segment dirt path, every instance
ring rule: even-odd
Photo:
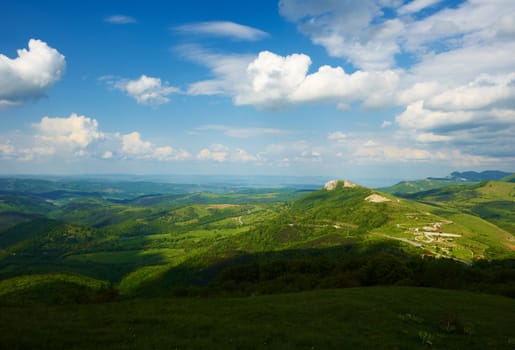
[[[400,238],[394,237],[384,234],[378,234],[376,235],[382,236],[387,238],[396,240],[401,241],[416,247],[423,247],[423,244],[416,242],[410,240],[405,238]]]

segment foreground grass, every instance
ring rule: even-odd
[[[117,303],[78,305],[54,305],[0,306],[0,349],[203,349],[368,349],[412,349],[416,348],[453,349],[512,349],[515,345],[515,300],[502,297],[445,290],[401,287],[370,287],[241,298],[173,298],[129,300]]]

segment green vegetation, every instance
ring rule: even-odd
[[[400,196],[405,195],[413,194],[419,192],[440,188],[453,185],[465,185],[470,184],[470,182],[461,180],[451,179],[423,179],[419,180],[409,181],[404,181],[389,187],[379,189],[384,192]]]
[[[54,349],[153,349],[157,348],[254,349],[363,349],[374,348],[425,349],[429,347],[436,349],[512,349],[514,340],[513,323],[515,316],[515,303],[513,299],[479,294],[432,289],[400,287],[368,287],[242,298],[179,298],[140,299],[120,302],[69,306],[32,305],[28,306],[0,306],[0,345],[9,349],[49,348]]]
[[[486,171],[480,172],[469,171],[465,172],[454,172],[444,178],[429,178],[411,181],[403,181],[392,186],[380,189],[381,191],[399,196],[410,195],[419,192],[427,191],[444,187],[456,185],[468,185],[472,183],[484,181],[497,181],[514,182],[515,174],[499,171]]]
[[[507,324],[514,323],[513,301],[495,296],[423,289],[429,287],[491,293],[515,298],[515,183],[508,181],[488,181],[448,186],[399,196],[338,181],[333,188],[306,192],[305,188],[254,188],[105,181],[0,179],[0,276],[0,335],[0,347],[14,348],[70,348],[112,347],[117,348],[201,347],[208,348],[323,348],[334,347],[355,348],[376,346],[388,348],[510,348],[515,341],[504,326],[492,331],[500,316]],[[64,328],[57,327],[56,320],[67,320]],[[29,314],[26,323],[19,314]],[[208,186],[209,192],[194,191]]]
[[[285,189],[239,189],[230,193],[140,194],[136,197],[113,200],[105,187],[129,190],[128,184],[104,183],[103,187],[94,182],[80,186],[78,182],[61,184],[66,191],[58,188],[58,182],[4,181],[14,191],[29,189],[36,192],[4,196],[2,216],[9,223],[0,228],[0,278],[6,278],[33,273],[76,273],[120,285],[123,294],[145,294],[148,289],[165,293],[176,286],[208,283],[226,266],[247,262],[256,254],[272,259],[293,258],[309,256],[313,250],[341,259],[354,252],[365,251],[373,246],[381,246],[378,252],[385,249],[401,249],[410,254],[452,258],[471,263],[477,259],[513,258],[514,193],[513,184],[508,182],[486,182],[463,186],[456,186],[414,194],[411,199],[402,199],[363,187],[340,184],[330,191],[324,189],[306,193]],[[51,184],[54,199],[45,201],[50,206],[43,217],[41,208],[19,198],[47,193]],[[76,197],[70,196],[71,190],[83,189],[93,186],[95,193],[81,192]],[[333,248],[341,247],[337,255],[331,252]]]

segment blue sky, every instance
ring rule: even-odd
[[[508,0],[479,0],[457,1],[423,0],[303,1],[299,0],[261,1],[3,1],[0,21],[0,174],[88,174],[111,173],[152,174],[232,174],[319,175],[361,180],[413,178],[445,175],[453,170],[515,169],[515,2]]]

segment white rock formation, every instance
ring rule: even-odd
[[[358,186],[350,181],[344,180],[344,187],[354,188]]]
[[[378,203],[387,202],[391,201],[391,200],[387,198],[377,194],[372,194],[365,198],[366,201],[374,203]]]
[[[345,187],[352,188],[357,187],[357,185],[347,180],[339,181],[341,180],[330,180],[332,181],[328,181],[324,186],[324,190],[325,189],[329,191],[335,190],[339,183],[342,183],[344,188]]]
[[[337,186],[338,184],[338,180],[332,180],[325,183],[324,188],[325,189],[329,191],[330,191],[334,190]]]

